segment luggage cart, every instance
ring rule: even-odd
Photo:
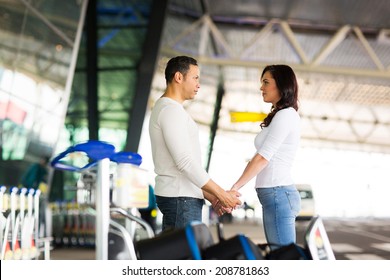
[[[1,239],[0,248],[1,253],[0,260],[27,260],[38,259],[40,255],[38,244],[40,242],[38,234],[39,232],[39,203],[40,191],[38,190],[14,187],[10,187],[7,194],[7,186],[2,186],[0,190],[0,207],[1,211],[0,218],[0,241]]]
[[[95,237],[96,259],[101,260],[106,260],[118,255],[120,259],[137,259],[134,247],[134,227],[127,228],[111,218],[111,213],[117,213],[124,217],[126,222],[130,220],[130,225],[137,224],[145,229],[148,238],[154,237],[154,233],[151,227],[144,221],[126,210],[138,207],[135,197],[140,189],[145,188],[148,192],[148,184],[144,185],[138,176],[147,171],[138,167],[142,161],[142,157],[138,154],[127,152],[115,152],[115,147],[107,142],[92,140],[72,146],[54,158],[51,163],[54,168],[74,172],[79,172],[83,178],[86,178],[90,187],[89,200],[94,203],[95,207],[88,208],[87,212],[95,217]],[[109,235],[114,232],[120,238],[123,243],[126,250],[117,254],[109,254]],[[90,160],[88,163],[80,167],[67,163],[65,159],[72,153],[84,153]],[[115,172],[111,172],[111,164],[116,165]],[[146,202],[149,195],[146,193]]]

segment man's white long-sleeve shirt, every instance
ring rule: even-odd
[[[269,126],[264,128],[255,138],[255,146],[258,154],[264,157],[268,162],[267,166],[256,176],[256,188],[263,188],[279,186],[286,186],[294,183],[291,173],[292,165],[297,151],[299,147],[301,130],[300,123],[300,118],[298,112],[291,107],[278,111],[273,118]]]
[[[201,164],[201,150],[200,146],[198,128],[196,124],[180,103],[170,98],[162,97],[156,101],[150,118],[149,127],[149,133],[151,141],[152,153],[156,175],[155,190],[155,194],[160,196],[171,197],[185,196],[199,198],[203,198],[203,196],[201,188],[209,181],[210,177]]]

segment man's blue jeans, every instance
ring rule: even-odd
[[[300,210],[301,204],[301,199],[299,193],[294,185],[289,186],[283,186],[268,188],[257,188],[256,191],[263,209],[263,223],[266,239],[269,244],[275,244],[279,246],[287,245],[296,242],[295,220]]]
[[[156,195],[156,202],[158,207],[163,214],[162,231],[170,228],[183,228],[189,223],[193,221],[202,221],[202,208],[204,204],[204,200],[203,199],[188,197],[164,197]]]

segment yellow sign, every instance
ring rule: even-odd
[[[261,113],[263,112],[258,113],[254,112],[245,112],[231,111],[230,114],[231,121],[232,123],[237,122],[260,122],[264,120],[267,115],[266,113]]]

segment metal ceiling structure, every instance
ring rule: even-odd
[[[303,124],[302,135],[304,145],[390,153],[390,28],[390,2],[386,1],[283,1],[192,1],[174,0],[170,2],[161,51],[163,61],[174,55],[185,54],[195,56],[200,63],[202,72],[202,88],[197,100],[188,105],[189,111],[200,124],[213,126],[213,117],[215,113],[215,104],[222,103],[219,112],[218,131],[233,131],[245,133],[257,133],[259,123],[231,123],[229,111],[268,112],[269,107],[261,101],[259,87],[259,73],[266,64],[289,64],[297,73],[300,89],[300,112]],[[155,79],[156,92],[151,96],[157,99],[164,85],[162,77]],[[221,86],[224,90],[223,99],[219,101],[218,93]],[[157,76],[162,74],[161,68]]]

